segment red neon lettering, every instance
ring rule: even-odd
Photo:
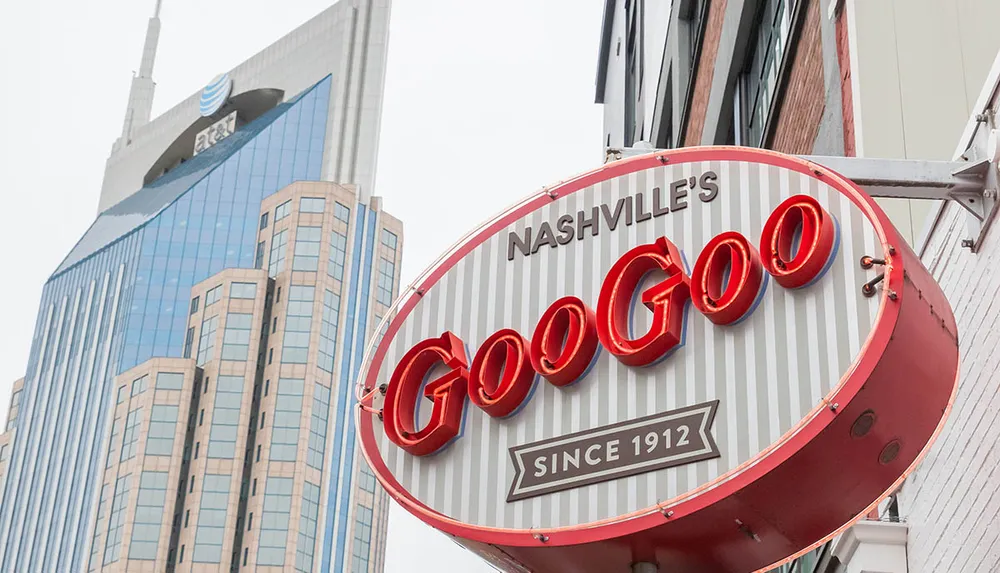
[[[744,236],[733,230],[714,237],[702,251],[694,267],[691,279],[691,296],[693,305],[715,324],[724,325],[732,324],[746,316],[751,310],[763,284],[763,265],[757,252]]]
[[[553,385],[562,386],[573,383],[583,375],[597,351],[599,340],[597,334],[595,313],[578,298],[573,296],[567,296],[557,300],[545,311],[535,329],[531,342],[531,359],[534,369]]]
[[[765,224],[761,240],[761,250],[765,269],[784,288],[798,288],[808,285],[820,275],[830,259],[836,245],[836,221],[814,198],[804,195],[796,195],[782,202],[772,213]]]
[[[387,390],[383,409],[384,427],[388,438],[399,447],[413,455],[421,456],[434,453],[452,440],[460,432],[469,375],[463,342],[450,332],[445,332],[441,337],[424,340],[413,347],[405,354],[393,373]],[[433,408],[429,423],[423,428],[417,431],[415,417],[419,392],[424,380],[432,368],[442,362],[450,368],[449,372],[426,385],[423,395],[433,400]]]
[[[534,380],[535,372],[531,366],[528,354],[528,342],[518,333],[511,329],[503,329],[496,332],[484,341],[473,361],[469,379],[469,397],[472,402],[491,416],[499,418],[509,415],[517,409],[528,395]]]
[[[690,297],[689,280],[681,266],[681,260],[677,247],[664,236],[654,243],[639,246],[629,251],[614,264],[605,279],[600,292],[597,311],[599,339],[604,347],[622,362],[631,366],[643,366],[654,362],[679,345],[682,333],[684,306]],[[636,339],[629,338],[629,319],[632,309],[633,296],[646,273],[659,270],[668,274],[667,278],[642,293],[641,300],[653,313],[652,323],[648,332]]]

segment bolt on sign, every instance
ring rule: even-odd
[[[405,508],[505,571],[627,572],[633,563],[654,563],[667,572],[747,572],[778,564],[837,534],[900,484],[940,429],[956,389],[958,351],[955,321],[944,295],[875,202],[854,184],[817,164],[767,151],[728,147],[685,149],[621,160],[537,194],[478,228],[418,279],[363,369],[358,423],[364,454],[384,487]]]

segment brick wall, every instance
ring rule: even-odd
[[[710,0],[698,65],[695,72],[694,85],[689,106],[688,117],[685,132],[681,140],[683,146],[701,145],[703,131],[715,68],[715,63],[726,10],[727,0]]]
[[[791,154],[810,154],[818,133],[825,106],[825,89],[820,22],[820,0],[806,0],[804,8],[806,12],[797,39],[789,56],[792,60],[787,76],[783,94],[776,103],[774,126],[769,148]]]
[[[837,52],[840,71],[840,80],[842,97],[841,99],[843,108],[842,112],[844,131],[844,155],[852,157],[856,155],[856,147],[853,111],[853,98],[852,94],[850,57],[847,20],[847,9],[846,2],[841,8],[836,18],[836,36]]]

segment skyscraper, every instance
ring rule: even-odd
[[[371,194],[381,105],[389,0],[360,0],[338,3],[157,118],[150,119],[160,3],[150,21],[139,73],[133,80],[124,126],[107,164],[97,219],[45,284],[25,377],[16,384],[7,430],[0,438],[3,498],[0,507],[0,569],[12,571],[219,571],[223,570],[380,571],[385,539],[386,501],[354,450],[353,383],[365,346],[397,293],[402,227]]]

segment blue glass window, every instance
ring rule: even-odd
[[[305,364],[308,360],[308,352],[312,319],[312,311],[315,293],[315,287],[310,285],[292,285],[289,289],[286,313],[286,320],[281,361],[287,364]]]
[[[313,569],[312,565],[315,546],[320,494],[320,487],[309,482],[304,482],[303,493],[303,498],[300,519],[298,539],[296,554],[296,564],[295,569],[304,573],[311,573]]]
[[[154,404],[151,409],[149,430],[146,444],[145,455],[172,456],[173,445],[179,409],[177,405]]]
[[[293,478],[268,476],[266,485],[260,531],[257,565],[280,566],[284,565],[284,560],[291,506]]]
[[[109,527],[106,540],[103,564],[105,565],[118,561],[120,557],[122,534],[125,518],[124,512],[128,502],[130,483],[130,474],[117,478],[109,520]]]
[[[159,372],[156,377],[156,388],[162,390],[181,390],[183,387],[184,373]]]
[[[320,247],[322,235],[322,231],[321,227],[315,226],[299,226],[296,231],[295,247],[294,251],[293,270],[298,271],[310,271],[314,272],[318,270]]]
[[[230,289],[230,299],[252,299],[256,298],[257,284],[255,283],[233,282]]]
[[[278,206],[275,210],[275,222],[280,221],[285,218],[290,214],[291,204],[291,200],[284,202]]]
[[[335,218],[345,223],[349,223],[350,213],[350,209],[342,204],[338,202],[335,203],[334,214]]]
[[[275,461],[295,461],[298,447],[298,438],[302,413],[302,405],[304,389],[304,379],[279,378],[271,432],[270,460]]]
[[[142,407],[129,411],[126,420],[125,427],[122,439],[122,445],[120,461],[123,462],[134,457],[136,453],[136,448],[139,436],[139,428],[142,422]]]
[[[340,297],[329,290],[324,290],[323,308],[318,355],[318,367],[327,372],[333,373],[339,320]]]
[[[332,231],[330,243],[331,247],[328,270],[329,275],[338,280],[343,281],[344,267],[346,258],[347,238],[344,234],[336,231]]]
[[[223,341],[221,360],[247,361],[253,320],[253,314],[237,313],[229,313],[226,317],[226,324]]]
[[[307,455],[307,464],[311,467],[318,469],[322,472],[325,449],[331,390],[327,387],[317,383],[315,385],[310,427],[310,432]]]
[[[381,305],[390,306],[393,300],[394,263],[384,258],[380,258],[379,262],[377,283],[376,290],[376,299]]]
[[[207,455],[211,458],[222,458],[227,459],[235,456],[241,406],[242,402],[244,381],[243,376],[219,375],[216,382],[215,401]]]
[[[157,550],[166,499],[168,476],[168,472],[143,471],[140,477],[140,482],[129,550],[129,559],[148,560],[156,560]]]
[[[393,233],[383,228],[381,234],[381,243],[388,248],[395,252],[397,245],[397,236]]]
[[[323,213],[325,209],[325,198],[304,197],[300,199],[300,213]]]
[[[210,306],[219,300],[221,296],[221,292],[222,285],[219,285],[207,291],[206,295],[205,306],[206,308]]]
[[[371,527],[373,514],[372,509],[363,504],[359,504],[356,509],[356,521],[354,529],[354,534],[351,573],[368,573],[370,549]]]
[[[207,474],[204,479],[194,549],[192,557],[192,562],[213,563],[219,563],[222,555],[222,547],[225,536],[226,515],[230,490],[231,475],[225,474]]]
[[[214,316],[204,320],[202,326],[199,344],[197,363],[200,366],[213,359],[214,346],[218,321],[218,316]]]
[[[269,276],[273,277],[284,270],[284,263],[286,254],[287,240],[287,230],[283,230],[273,236],[269,260]]]

